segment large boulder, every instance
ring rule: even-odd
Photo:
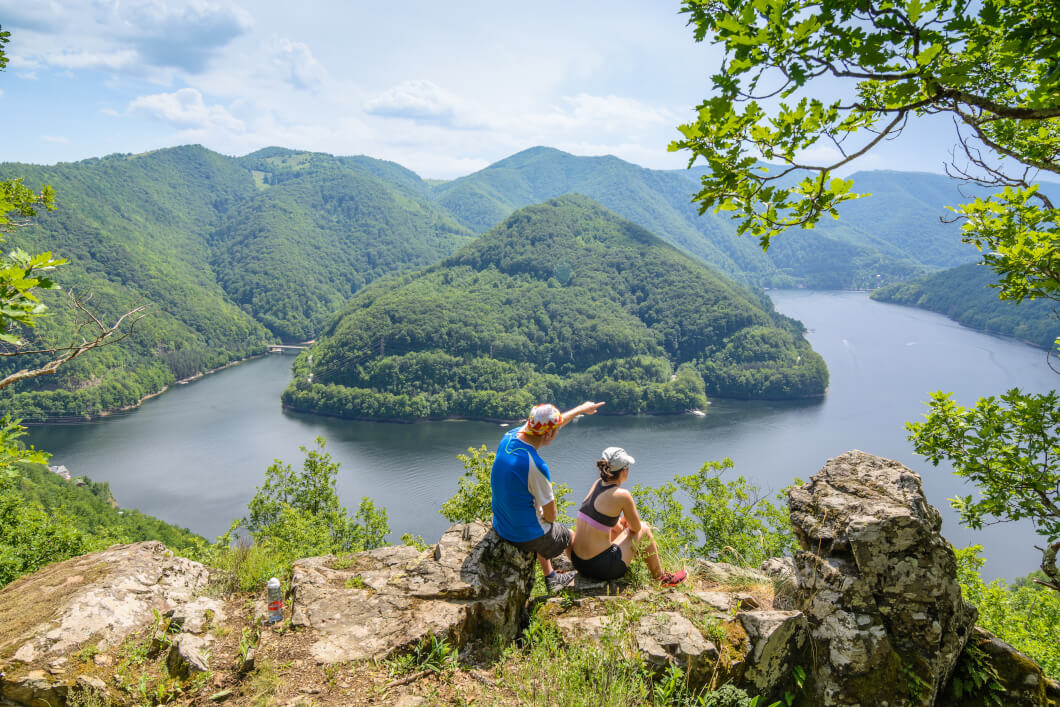
[[[69,690],[103,689],[99,678],[85,672],[97,669],[94,664],[84,665],[75,655],[87,647],[100,653],[121,645],[128,637],[163,623],[167,631],[172,623],[173,639],[204,633],[209,622],[225,618],[222,603],[201,595],[210,580],[209,570],[199,563],[174,556],[160,541],[116,546],[45,567],[34,574],[21,578],[0,590],[0,697],[22,705],[64,704]],[[195,638],[203,651],[209,638]]]
[[[988,707],[993,704],[1008,707],[1060,707],[1060,683],[1047,677],[1041,667],[1029,657],[980,627],[976,627],[965,649],[965,653],[948,689],[941,694],[938,707]],[[992,671],[994,679],[986,677]]]
[[[514,637],[532,585],[535,557],[500,538],[487,523],[475,522],[451,527],[434,547],[421,551],[409,546],[385,547],[340,558],[331,556],[302,559],[293,565],[292,598],[292,624],[313,629],[311,654],[319,663],[330,664],[360,659],[379,659],[407,649],[432,636],[445,637],[451,646],[466,649],[475,637],[508,641]]]
[[[932,705],[949,679],[978,615],[975,609],[963,601],[956,577],[956,561],[951,545],[940,536],[941,515],[924,497],[920,477],[901,463],[854,450],[831,460],[806,485],[789,490],[792,523],[802,549],[795,557],[800,605],[808,622],[814,644],[815,668],[806,689],[810,705]]]

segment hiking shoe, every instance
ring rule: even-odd
[[[656,580],[662,587],[672,587],[684,582],[687,577],[687,573],[684,569],[677,572],[666,572],[660,575]]]
[[[556,593],[569,586],[574,582],[576,573],[572,571],[568,572],[562,572],[554,571],[552,575],[545,577],[546,587],[550,593]]]

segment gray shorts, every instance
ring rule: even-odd
[[[545,534],[537,538],[527,541],[510,541],[517,547],[523,550],[533,552],[550,559],[559,556],[572,544],[573,534],[571,530],[559,523],[552,523]]]

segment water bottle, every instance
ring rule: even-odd
[[[267,586],[268,615],[267,624],[273,624],[282,621],[283,617],[283,600],[280,581],[274,577],[268,581]]]

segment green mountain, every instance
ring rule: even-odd
[[[433,263],[471,240],[472,235],[429,197],[429,187],[413,173],[395,164],[364,157],[344,158],[272,148],[235,160],[194,145],[135,155],[118,155],[46,167],[20,164],[0,164],[0,178],[21,177],[34,189],[49,183],[58,191],[57,208],[9,236],[6,246],[34,252],[49,250],[70,260],[56,274],[60,284],[90,298],[89,308],[107,322],[141,303],[152,303],[149,315],[136,324],[134,333],[119,345],[95,350],[61,367],[58,373],[27,381],[0,392],[2,409],[28,420],[83,417],[131,405],[175,381],[264,350],[269,340],[312,338],[353,292],[381,275]],[[45,293],[53,314],[37,331],[27,332],[32,344],[61,345],[77,339],[82,321],[59,293]],[[43,361],[41,357],[0,358],[0,374]]]
[[[136,155],[118,155],[46,167],[17,164],[0,164],[0,178],[22,177],[33,188],[50,183],[57,191],[57,210],[39,215],[33,224],[8,235],[5,248],[21,247],[30,252],[49,250],[70,260],[55,273],[58,283],[88,299],[88,307],[106,322],[139,304],[152,303],[149,315],[137,324],[133,334],[121,343],[93,351],[61,367],[57,373],[27,381],[0,391],[0,408],[26,419],[77,417],[131,405],[175,380],[263,350],[271,337],[266,329],[233,303],[218,282],[210,264],[211,252],[208,235],[224,212],[256,192],[252,175],[229,159],[200,147],[183,147]],[[51,314],[37,331],[24,332],[31,345],[64,345],[78,339],[82,322],[61,293],[46,292]],[[36,357],[0,358],[0,373],[43,362]]]
[[[432,264],[472,239],[472,234],[428,197],[426,185],[412,173],[396,165],[366,158],[340,158],[314,153],[298,153],[271,148],[238,160],[266,186],[262,192],[232,208],[212,235],[213,265],[220,283],[231,298],[257,320],[286,341],[313,338],[331,316],[355,291],[384,274]]]
[[[918,307],[943,314],[966,326],[990,333],[1016,337],[1041,348],[1049,350],[1053,349],[1055,340],[1060,334],[1060,320],[1056,313],[1056,303],[1046,299],[1028,300],[1018,304],[998,299],[998,290],[993,287],[998,281],[997,273],[988,267],[975,264],[968,264],[903,283],[887,286],[872,293],[871,298],[881,301]]]
[[[777,239],[766,255],[753,238],[737,236],[734,224],[726,214],[700,213],[690,200],[703,168],[677,171],[648,170],[613,157],[578,157],[550,148],[537,147],[521,152],[471,175],[436,186],[433,191],[438,201],[470,228],[481,234],[518,208],[571,192],[587,195],[622,216],[642,225],[668,242],[707,261],[726,274],[760,286],[801,286],[823,288],[868,288],[976,259],[975,249],[960,243],[958,226],[939,222],[945,204],[962,201],[953,181],[938,175],[889,172],[869,172],[854,174],[856,189],[875,193],[874,197],[844,204],[840,221],[830,221],[813,230],[788,234]]]
[[[566,196],[517,211],[490,232],[428,270],[370,286],[354,297],[319,343],[295,362],[295,381],[283,394],[289,408],[357,418],[419,419],[455,416],[496,419],[518,419],[533,403],[549,399],[565,407],[588,398],[607,400],[606,413],[675,412],[705,404],[705,394],[746,398],[784,398],[822,395],[828,382],[824,362],[802,338],[802,324],[774,312],[767,298],[728,280],[643,229],[582,196]]]

